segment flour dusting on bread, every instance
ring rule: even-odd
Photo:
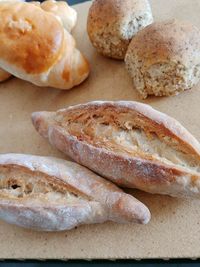
[[[200,144],[179,122],[163,113],[157,111],[147,105],[140,103],[128,101],[104,101],[100,102],[96,101],[60,110],[56,112],[41,112],[33,113],[32,117],[34,126],[41,135],[49,139],[50,143],[65,153],[79,163],[89,168],[103,176],[124,187],[137,188],[152,193],[168,194],[174,196],[188,197],[186,196],[200,197]]]

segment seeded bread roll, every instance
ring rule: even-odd
[[[200,78],[200,33],[199,29],[187,22],[175,20],[168,20],[170,21],[157,22],[150,25],[138,33],[132,40],[127,51],[125,58],[126,67],[133,80],[134,85],[140,94],[142,98],[146,98],[148,95],[165,96],[176,95],[182,91],[187,90],[197,84]]]
[[[100,53],[106,56],[117,59],[124,59],[125,54],[127,50],[129,44],[133,36],[140,30],[146,26],[153,22],[153,19],[150,5],[148,0],[95,0],[92,5],[89,11],[87,25],[87,29],[89,37],[93,45],[97,50]]]

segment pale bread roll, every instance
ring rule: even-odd
[[[21,154],[0,154],[0,219],[7,221],[9,223],[28,228],[45,231],[58,231],[71,229],[82,224],[101,223],[107,221],[112,221],[120,223],[128,223],[132,222],[143,223],[147,223],[150,218],[150,213],[146,206],[132,196],[127,194],[110,182],[98,176],[87,169],[75,163],[55,158]]]
[[[173,20],[169,20],[170,21],[155,22],[138,33],[132,40],[129,46],[125,59],[126,67],[133,81],[134,86],[142,98],[146,98],[148,95],[165,96],[175,95],[183,91],[191,88],[200,81],[200,33],[199,29],[188,22]]]

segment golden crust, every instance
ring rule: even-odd
[[[44,11],[40,8],[33,4],[27,3],[2,3],[0,6],[0,37],[1,41],[0,48],[0,58],[5,61],[16,66],[16,67],[23,68],[28,74],[35,74],[44,72],[50,68],[58,59],[61,53],[64,33],[63,28],[54,16]]]
[[[64,27],[65,27],[70,33],[76,24],[77,20],[77,15],[76,11],[67,4],[67,2],[63,1],[46,0],[40,4],[40,7],[44,10],[53,14],[60,19]]]
[[[0,82],[2,82],[6,80],[11,77],[11,74],[7,72],[0,68]]]

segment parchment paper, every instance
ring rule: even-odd
[[[110,259],[129,258],[171,258],[186,257],[193,258],[200,257],[200,200],[180,200],[164,196],[151,195],[134,190],[128,191],[145,203],[150,208],[152,215],[152,221],[147,226],[135,225],[119,225],[112,223],[106,223],[102,225],[95,225],[83,226],[71,231],[67,231],[59,233],[44,233],[27,230],[0,222],[0,258],[43,259],[49,258],[54,259],[85,259],[106,258]],[[0,153],[10,152],[29,153],[40,155],[49,155],[67,158],[49,145],[47,141],[38,135],[31,124],[30,115],[33,111],[42,110],[54,110],[70,105],[99,99],[110,100],[140,100],[132,85],[131,81],[125,70],[122,62],[104,58],[96,53],[89,42],[86,32],[86,20],[89,3],[76,5],[79,17],[77,26],[74,32],[78,46],[91,62],[91,74],[88,80],[80,86],[70,91],[63,91],[47,88],[39,88],[26,82],[13,78],[4,83],[0,84]],[[154,107],[176,118],[200,140],[200,84],[191,90],[175,97],[151,98],[145,101]],[[152,0],[153,12],[156,20],[175,17],[189,20],[200,27],[200,0]]]

